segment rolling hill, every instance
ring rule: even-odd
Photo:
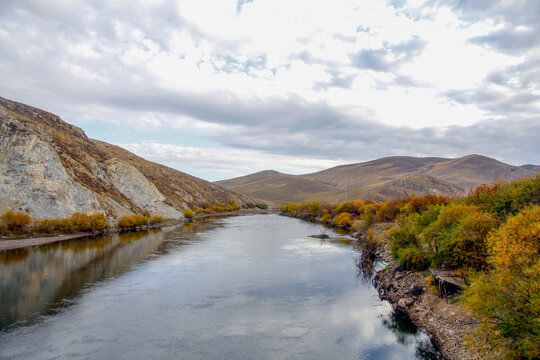
[[[514,166],[506,164],[491,158],[479,155],[469,155],[459,158],[451,159],[432,157],[421,158],[400,156],[383,158],[362,163],[343,165],[317,172],[303,175],[291,175],[270,171],[265,171],[237,178],[219,181],[217,184],[252,197],[271,202],[277,207],[288,202],[303,202],[316,200],[323,202],[340,202],[353,199],[384,201],[414,195],[436,194],[455,197],[464,195],[472,188],[482,183],[488,183],[498,180],[511,180],[533,175],[538,171],[539,167],[535,165]]]
[[[75,212],[93,213],[104,212],[111,218],[145,210],[157,215],[180,218],[186,208],[205,203],[222,204],[233,201],[240,205],[251,200],[245,196],[168,167],[145,160],[117,146],[88,138],[81,129],[65,122],[54,114],[0,97],[0,211],[13,210],[25,211],[37,218],[51,218],[68,216]]]

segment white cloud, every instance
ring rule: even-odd
[[[238,6],[237,0],[174,0],[115,2],[102,0],[86,4],[53,0],[46,2],[5,0],[0,5],[4,20],[0,25],[0,95],[64,115],[66,121],[96,127],[101,123],[113,127],[109,141],[127,125],[141,137],[155,129],[181,134],[184,128],[199,137],[246,155],[245,151],[256,151],[252,156],[282,156],[292,169],[312,171],[321,168],[312,161],[318,158],[339,161],[346,159],[364,160],[389,154],[452,155],[469,148],[489,156],[502,156],[496,149],[501,135],[522,146],[513,148],[507,157],[524,163],[538,161],[531,157],[539,147],[525,139],[517,124],[537,122],[540,88],[538,53],[539,41],[532,34],[540,28],[535,2],[469,2],[408,1],[401,7],[377,0],[366,1],[342,0],[332,2],[257,0]],[[466,137],[470,141],[485,147],[451,143],[448,128],[460,132],[494,122],[505,134],[492,133],[490,139]],[[404,141],[403,135],[428,141],[427,133],[447,134],[439,146]],[[384,143],[383,138],[390,148],[373,149],[374,144]],[[226,158],[230,168],[241,165],[232,158]],[[180,140],[172,145],[186,148],[185,137]]]
[[[272,169],[284,172],[298,174],[321,170],[342,164],[343,160],[332,160],[306,157],[300,158],[293,156],[270,154],[259,151],[233,148],[201,148],[151,142],[144,142],[118,145],[146,159],[175,168],[184,169],[189,168],[213,178],[211,180],[223,179],[263,170]]]

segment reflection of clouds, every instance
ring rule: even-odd
[[[310,239],[308,240],[300,238],[296,238],[298,239],[293,239],[291,243],[288,243],[282,246],[281,249],[309,259],[313,256],[324,256],[330,253],[334,253],[345,252],[345,249],[341,248],[336,245],[329,242],[322,242],[316,239]]]

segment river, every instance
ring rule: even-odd
[[[275,215],[245,216],[207,219],[184,225],[146,232],[117,234],[91,239],[81,239],[35,248],[0,254],[0,359],[384,359],[438,359],[428,337],[379,299],[366,273],[356,267],[358,252],[346,241],[323,241],[307,236],[321,232],[320,225]]]

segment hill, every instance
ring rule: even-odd
[[[290,201],[297,202],[304,202],[316,200],[322,202],[340,202],[353,199],[384,201],[414,195],[436,194],[455,197],[464,195],[472,188],[480,184],[501,180],[507,181],[534,175],[539,167],[535,165],[514,166],[506,164],[491,158],[479,155],[469,155],[455,159],[428,157],[424,158],[410,157],[388,157],[362,163],[343,165],[317,172],[303,175],[290,175],[269,171],[265,171],[237,178],[216,182],[222,186],[243,193],[255,198],[273,202],[275,206],[280,206]]]
[[[54,114],[0,97],[0,209],[25,211],[37,218],[52,218],[68,216],[75,212],[93,213],[104,212],[109,216],[115,217],[147,210],[152,213],[179,219],[186,208],[207,202],[215,204],[233,201],[240,205],[250,200],[244,196],[203,180],[165,166],[145,160],[117,146],[88,138],[81,129],[65,122]]]

